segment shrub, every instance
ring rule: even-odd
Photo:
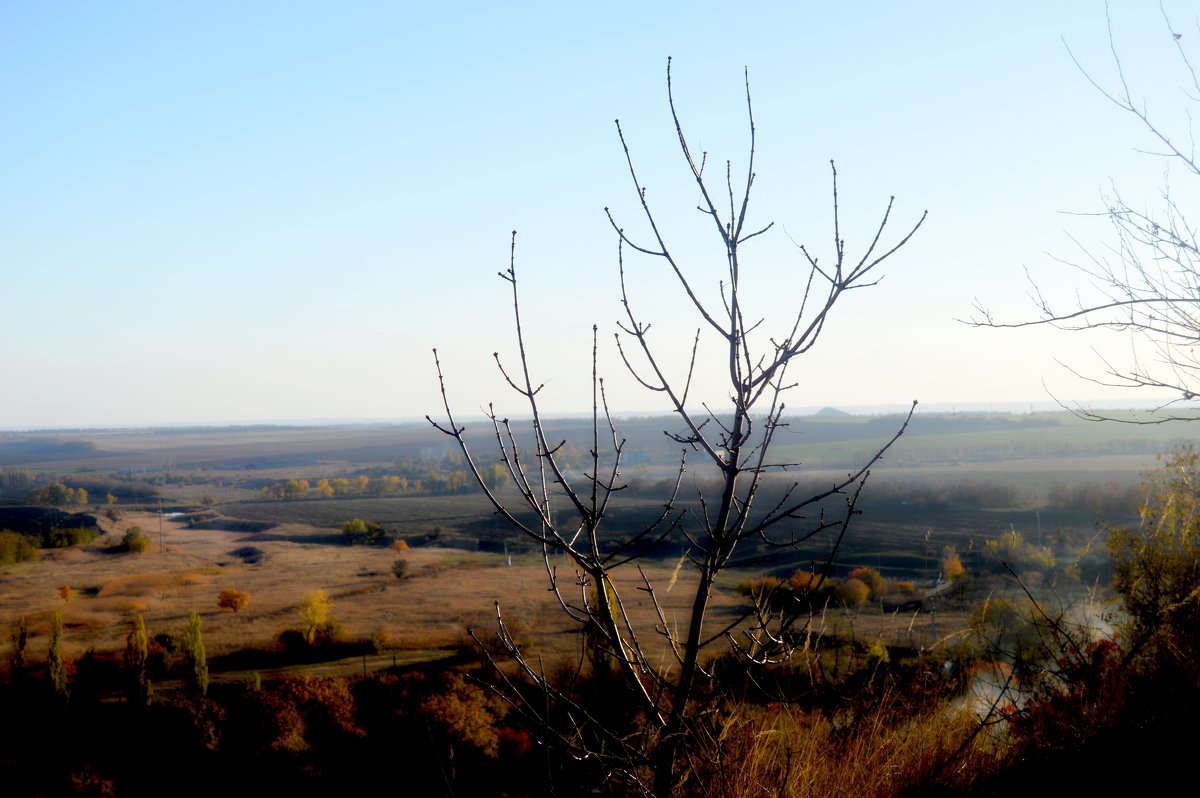
[[[223,741],[239,752],[254,753],[269,751],[297,753],[312,751],[318,757],[326,750],[337,750],[351,740],[364,736],[364,731],[356,724],[354,699],[345,680],[328,677],[301,676],[286,676],[273,685],[248,690],[235,706],[236,720],[227,727],[226,737]]]
[[[231,587],[222,590],[218,595],[217,606],[230,611],[235,614],[248,605],[250,598],[248,592],[238,590]]]
[[[357,518],[344,522],[342,529],[346,542],[351,545],[360,544],[372,545],[377,543],[384,537],[384,529],[378,524],[374,522],[367,522]]]
[[[390,630],[381,628],[373,632],[371,636],[371,643],[373,648],[376,653],[381,653],[392,650],[397,647],[397,643]]]
[[[1114,641],[1104,639],[1089,643],[1082,651],[1070,648],[1056,659],[1054,668],[1046,672],[1053,675],[1041,681],[1024,704],[1021,711],[1011,716],[1016,736],[1027,744],[1044,750],[1048,746],[1068,745],[1075,748],[1086,735],[1113,734],[1115,728],[1122,720],[1123,711],[1130,697],[1131,674],[1123,662],[1120,649]],[[1147,730],[1143,728],[1134,733],[1145,734]]]
[[[834,595],[837,601],[848,608],[858,606],[866,602],[871,592],[867,584],[856,578],[849,578],[836,585],[834,589]]]
[[[334,619],[327,619],[326,621],[315,628],[312,635],[312,641],[314,645],[326,645],[342,641],[347,639],[349,635],[347,629],[338,621]]]
[[[360,738],[364,733],[355,720],[355,705],[346,680],[336,678],[300,675],[285,678],[280,686],[280,692],[291,697],[295,704],[302,709],[306,717],[307,725],[311,727],[318,717],[326,725],[332,726],[339,732]]]
[[[793,592],[801,607],[811,610],[823,607],[833,595],[835,586],[832,580],[823,577],[819,574],[806,571],[796,571],[788,581],[788,585]]]
[[[960,557],[954,549],[947,547],[944,551],[941,566],[943,576],[951,582],[957,582],[967,575],[962,563]]]
[[[490,759],[498,756],[500,741],[498,728],[507,708],[502,699],[470,682],[461,674],[449,672],[440,675],[438,688],[422,699],[418,710],[428,724],[431,736],[452,751],[462,748],[474,751]]]
[[[397,558],[393,563],[391,567],[391,571],[398,580],[403,579],[407,574],[409,563],[404,558]]]
[[[910,605],[914,602],[920,602],[922,597],[913,582],[907,581],[886,580],[878,593],[878,598],[885,607],[891,608]]]
[[[982,551],[982,559],[985,565],[995,572],[1004,572],[1009,568],[1018,571],[1045,571],[1054,567],[1055,559],[1052,553],[1025,542],[1021,534],[1014,529],[1000,535],[998,539],[986,541]]]
[[[742,581],[738,585],[738,590],[741,594],[750,598],[754,606],[770,611],[775,612],[795,607],[795,594],[790,584],[772,576],[766,576],[760,578]]]
[[[1149,663],[1156,667],[1180,668],[1182,672],[1194,674],[1200,664],[1200,639],[1195,631],[1200,627],[1200,511],[1200,455],[1189,446],[1167,456],[1162,467],[1147,477],[1139,524],[1135,529],[1119,528],[1110,531],[1108,542],[1113,564],[1113,587],[1123,600],[1128,617],[1127,632],[1134,650],[1143,649]]]
[[[131,526],[125,533],[122,539],[122,545],[128,552],[138,554],[146,552],[150,546],[150,538],[142,532],[139,526]]]
[[[47,548],[66,548],[70,546],[86,544],[94,540],[99,535],[99,530],[94,527],[73,527],[69,528],[55,527],[43,535],[43,546]]]
[[[20,534],[9,530],[0,531],[0,566],[21,562],[38,560],[39,555],[38,549],[40,542],[39,538]]]
[[[179,641],[177,637],[169,632],[160,632],[154,636],[153,640],[160,646],[167,655],[174,655],[179,649]]]
[[[974,633],[983,637],[1010,634],[1024,628],[1029,623],[1014,600],[1007,598],[990,598],[973,606],[968,615],[968,624]]]
[[[867,646],[866,653],[867,667],[873,671],[881,667],[887,666],[890,662],[890,654],[886,644],[881,639],[877,638]]]
[[[848,579],[856,579],[865,584],[868,588],[871,596],[877,595],[884,583],[883,578],[878,570],[870,567],[860,567],[852,570],[848,575]]]
[[[768,576],[755,579],[740,581],[737,590],[743,595],[753,597],[765,595],[775,590],[782,584],[781,580],[775,577]]]

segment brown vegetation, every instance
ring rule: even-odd
[[[235,614],[246,607],[249,603],[250,598],[249,593],[231,587],[223,589],[218,595],[217,606],[223,609],[226,609]]]

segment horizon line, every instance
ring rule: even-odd
[[[376,416],[372,417],[321,417],[148,422],[139,423],[54,424],[14,426],[0,426],[0,433],[61,432],[272,427],[276,428],[299,427],[393,425],[408,425],[428,422],[425,416]],[[1139,411],[1154,410],[1173,400],[1167,399],[1132,401],[1109,399],[1073,402],[1071,406],[1048,400],[1022,401],[918,402],[916,412],[953,413],[963,412],[1007,414],[1058,412],[1072,413],[1074,408],[1087,408],[1111,411]],[[867,417],[907,412],[911,405],[903,403],[876,403],[878,404],[804,406],[784,415],[801,418],[838,413],[854,417]],[[643,419],[672,416],[673,412],[658,410],[619,410],[611,414],[614,419]],[[591,412],[565,412],[544,414],[547,419],[571,419],[590,418]],[[526,419],[527,415],[509,414],[509,418]],[[474,421],[487,418],[471,416],[463,419]]]

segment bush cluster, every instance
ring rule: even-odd
[[[131,526],[124,534],[122,540],[122,545],[128,552],[138,554],[144,553],[149,550],[151,543],[150,538],[142,532],[139,526]]]
[[[345,522],[342,527],[343,538],[350,545],[360,544],[369,545],[374,545],[384,541],[386,533],[383,527],[377,523],[355,518]]]
[[[25,535],[9,530],[2,530],[0,534],[0,565],[6,565],[21,562],[37,560],[39,556],[40,539],[36,537]]]
[[[918,591],[911,582],[884,579],[878,570],[870,567],[854,568],[844,579],[822,577],[809,571],[798,571],[786,580],[770,576],[740,582],[738,588],[740,593],[751,598],[754,603],[773,612],[816,612],[827,606],[844,607],[856,607],[871,601],[878,601],[887,606],[899,606],[919,598]]]

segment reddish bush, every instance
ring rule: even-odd
[[[497,757],[501,741],[498,725],[507,707],[501,699],[469,681],[461,674],[449,672],[441,675],[438,689],[421,700],[419,709],[431,726],[451,749],[464,746],[474,750],[491,759]]]

